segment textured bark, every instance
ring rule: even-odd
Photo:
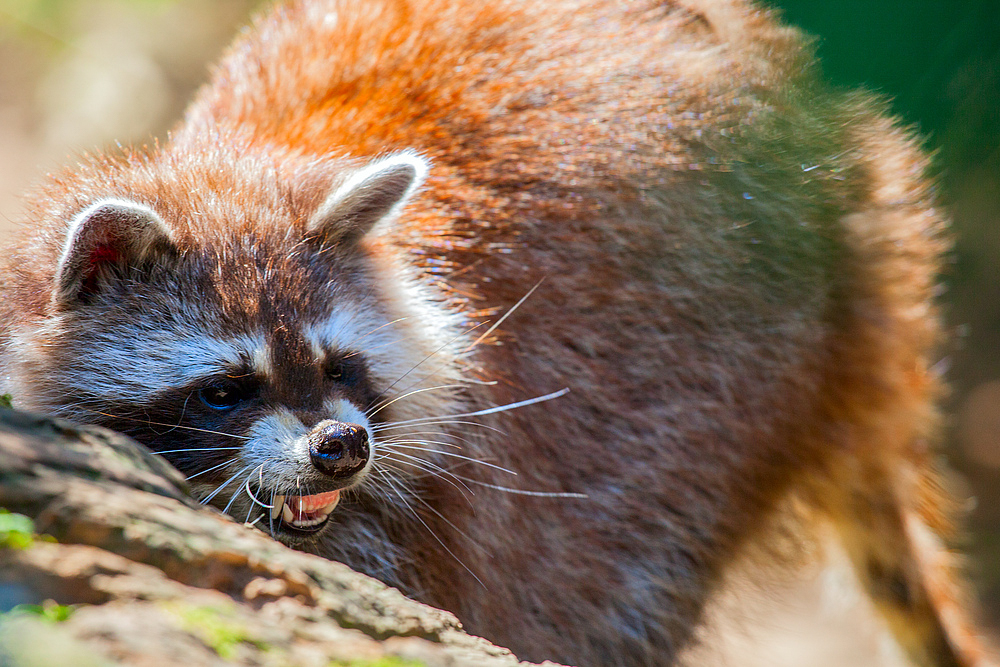
[[[0,409],[0,507],[33,518],[38,536],[25,546],[0,546],[0,610],[23,604],[73,605],[76,609],[63,621],[35,614],[5,614],[0,621],[0,665],[213,665],[225,664],[318,666],[355,665],[504,667],[522,664],[508,651],[465,633],[453,615],[412,601],[396,591],[341,564],[287,549],[256,529],[243,526],[214,510],[202,507],[185,493],[185,481],[173,468],[132,441],[113,432]]]

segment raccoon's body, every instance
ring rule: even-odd
[[[918,665],[975,664],[980,651],[965,627],[937,534],[947,526],[929,463],[937,382],[928,365],[939,330],[932,298],[944,227],[924,181],[925,158],[865,94],[833,94],[816,81],[810,53],[796,33],[743,0],[621,0],[460,2],[456,0],[318,0],[279,7],[239,38],[165,144],[89,160],[55,177],[38,193],[3,275],[3,371],[16,405],[114,427],[160,452],[190,478],[199,497],[293,546],[344,561],[430,603],[455,611],[468,628],[529,657],[585,665],[668,665],[690,641],[707,602],[738,555],[762,541],[790,496],[837,525],[862,581]],[[490,323],[531,293],[495,330]]]

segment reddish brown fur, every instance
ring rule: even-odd
[[[403,563],[396,584],[422,599],[455,611],[467,626],[525,657],[591,665],[663,665],[685,644],[721,574],[746,542],[761,538],[768,514],[792,490],[807,494],[836,521],[863,580],[917,664],[981,664],[981,649],[961,616],[952,576],[932,533],[947,526],[927,447],[936,437],[937,379],[928,365],[939,334],[933,294],[944,225],[928,191],[924,156],[869,96],[832,94],[815,79],[811,53],[796,32],[779,26],[766,11],[739,0],[528,1],[342,0],[333,23],[324,23],[318,3],[294,3],[265,17],[236,43],[165,146],[84,165],[52,182],[29,217],[42,230],[20,247],[5,286],[14,303],[6,319],[45,318],[52,276],[68,218],[102,196],[125,196],[149,204],[178,231],[184,248],[232,246],[252,231],[273,263],[276,284],[220,282],[217,305],[234,319],[251,317],[260,292],[301,292],[282,220],[302,227],[344,165],[333,158],[361,159],[413,147],[434,163],[428,183],[387,235],[367,247],[378,270],[399,259],[414,265],[443,302],[475,323],[543,285],[470,361],[481,378],[501,384],[470,390],[465,400],[474,408],[570,388],[572,393],[544,407],[500,414],[492,420],[506,435],[467,434],[472,452],[518,472],[518,488],[588,494],[588,501],[523,497],[480,489],[471,503],[444,482],[427,482],[425,520],[441,542],[418,526],[394,526]],[[488,483],[511,485],[503,475],[481,474]]]

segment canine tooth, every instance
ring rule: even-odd
[[[275,495],[273,501],[273,506],[270,510],[270,518],[273,520],[282,515],[283,510],[285,503],[285,495]]]
[[[333,502],[326,507],[319,510],[319,514],[324,517],[329,515],[337,506],[339,503],[339,495]]]
[[[281,513],[282,511],[282,517],[285,522],[290,524],[293,522],[294,516],[293,512],[288,506],[288,505],[283,503]]]

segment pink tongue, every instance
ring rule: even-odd
[[[317,510],[328,506],[336,501],[340,494],[340,490],[325,493],[307,496],[288,496],[285,501],[288,507],[292,510],[295,520],[308,519]]]

